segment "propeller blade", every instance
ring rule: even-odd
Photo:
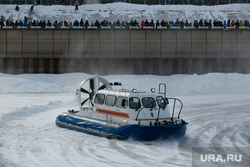
[[[93,92],[94,89],[94,79],[91,79],[90,82],[90,87]]]
[[[87,101],[90,99],[88,98],[82,102],[81,105],[84,105],[86,102]]]
[[[105,87],[107,86],[103,85],[97,90],[101,90],[107,88]]]
[[[88,91],[82,88],[81,87],[81,92],[85,93],[90,94]]]

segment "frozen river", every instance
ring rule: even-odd
[[[53,167],[84,166],[89,167],[93,166],[112,167],[132,167],[173,166],[192,166],[192,147],[250,147],[250,126],[249,122],[250,118],[250,93],[214,94],[209,93],[200,95],[180,95],[178,96],[184,103],[182,118],[188,122],[186,136],[179,139],[152,141],[137,141],[127,140],[123,141],[119,140],[102,138],[57,127],[55,124],[55,119],[57,115],[70,109],[75,108],[74,93],[25,93],[27,91],[16,93],[1,93],[0,96],[0,166],[47,167]],[[147,80],[146,76],[141,76],[140,80]],[[175,82],[181,77],[173,77],[175,81]],[[160,79],[157,76],[155,80]],[[47,76],[44,80],[48,80]],[[127,77],[128,81],[131,78]],[[27,78],[27,76],[21,78]]]

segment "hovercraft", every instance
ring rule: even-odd
[[[185,135],[187,122],[180,118],[183,105],[179,99],[175,98],[166,98],[166,84],[160,82],[158,92],[154,87],[149,91],[137,91],[137,89],[125,90],[120,82],[109,82],[105,79],[99,76],[95,76],[79,83],[79,88],[76,92],[77,100],[79,104],[79,109],[75,110],[69,110],[66,112],[59,115],[56,119],[56,125],[65,128],[103,137],[120,139],[149,140],[172,138],[181,137]],[[170,101],[173,102],[171,107],[172,109],[172,113],[170,113]],[[179,112],[175,115],[176,106],[178,106]],[[86,99],[86,93],[88,96]]]

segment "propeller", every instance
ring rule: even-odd
[[[106,88],[106,85],[102,85],[98,90],[101,90]]]
[[[89,95],[89,97],[83,101],[81,102],[81,106],[82,106],[89,100],[92,106],[93,106],[93,101],[92,103],[93,97],[95,94],[96,93],[95,90],[101,90],[107,88],[108,84],[108,83],[109,82],[104,79],[100,77],[96,77],[96,78],[91,78],[87,81],[89,81],[89,90],[87,90],[83,88],[82,89],[83,84],[80,89],[81,92]],[[103,84],[102,86],[97,89],[95,89],[95,86],[99,84],[95,83],[95,82],[99,82]],[[94,80],[96,79],[96,81]]]

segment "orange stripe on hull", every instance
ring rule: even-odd
[[[102,109],[98,108],[98,113],[109,115],[119,117],[125,118],[129,118],[129,115],[126,113],[114,111]]]

